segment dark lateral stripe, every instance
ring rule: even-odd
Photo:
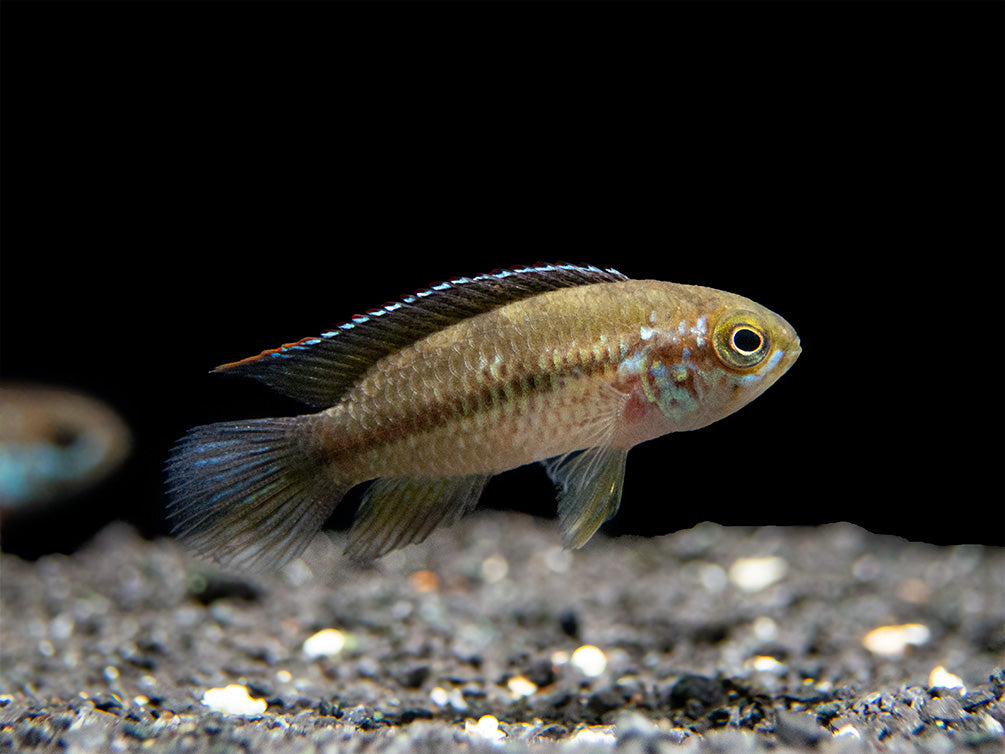
[[[360,452],[394,442],[408,435],[436,430],[455,420],[473,417],[480,413],[497,409],[507,401],[521,399],[531,394],[541,398],[561,389],[564,381],[570,378],[592,377],[613,366],[610,362],[592,360],[589,364],[572,364],[565,366],[555,374],[551,372],[516,375],[494,384],[482,385],[480,389],[455,398],[431,404],[420,412],[394,419],[391,423],[347,439],[344,444],[339,443],[337,453],[349,453]]]

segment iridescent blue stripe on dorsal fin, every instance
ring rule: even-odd
[[[488,274],[449,280],[353,318],[347,322],[318,336],[287,344],[252,357],[217,367],[214,371],[253,377],[282,393],[316,407],[330,407],[380,359],[435,332],[465,319],[540,293],[567,287],[626,280],[626,276],[612,269],[558,263],[499,270]]]

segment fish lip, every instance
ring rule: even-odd
[[[799,357],[802,351],[799,337],[793,334],[790,340],[778,349],[782,352],[781,356],[768,372],[776,375],[775,379],[785,374],[792,366]]]
[[[785,349],[786,354],[789,359],[790,363],[795,361],[800,356],[802,352],[800,339],[795,335],[787,345]]]
[[[779,376],[785,374],[794,364],[798,359],[802,352],[801,346],[798,336],[785,348],[785,352],[783,357],[775,368],[776,370],[780,369]]]

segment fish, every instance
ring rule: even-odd
[[[540,461],[557,490],[558,520],[568,548],[581,548],[620,507],[627,452],[638,444],[672,432],[698,429],[729,415],[760,395],[790,368],[801,352],[798,334],[783,318],[746,297],[707,287],[629,278],[615,269],[563,263],[544,263],[447,280],[352,318],[334,329],[215,368],[214,372],[253,378],[318,410],[298,416],[221,422],[192,428],[173,448],[166,465],[169,516],[176,536],[195,551],[227,567],[257,571],[277,569],[301,553],[350,489],[370,480],[347,536],[346,555],[365,563],[403,546],[422,542],[438,526],[451,524],[473,509],[491,476]]]
[[[16,514],[62,500],[70,499],[95,486],[121,466],[130,453],[132,442],[129,428],[115,410],[97,398],[66,387],[28,383],[2,383],[0,387],[0,521],[8,520]]]

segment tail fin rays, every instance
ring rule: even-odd
[[[305,444],[301,417],[210,424],[190,430],[174,448],[167,465],[170,504],[169,513],[177,536],[202,555],[230,567],[259,571],[277,568],[301,554],[350,486],[337,481]]]

